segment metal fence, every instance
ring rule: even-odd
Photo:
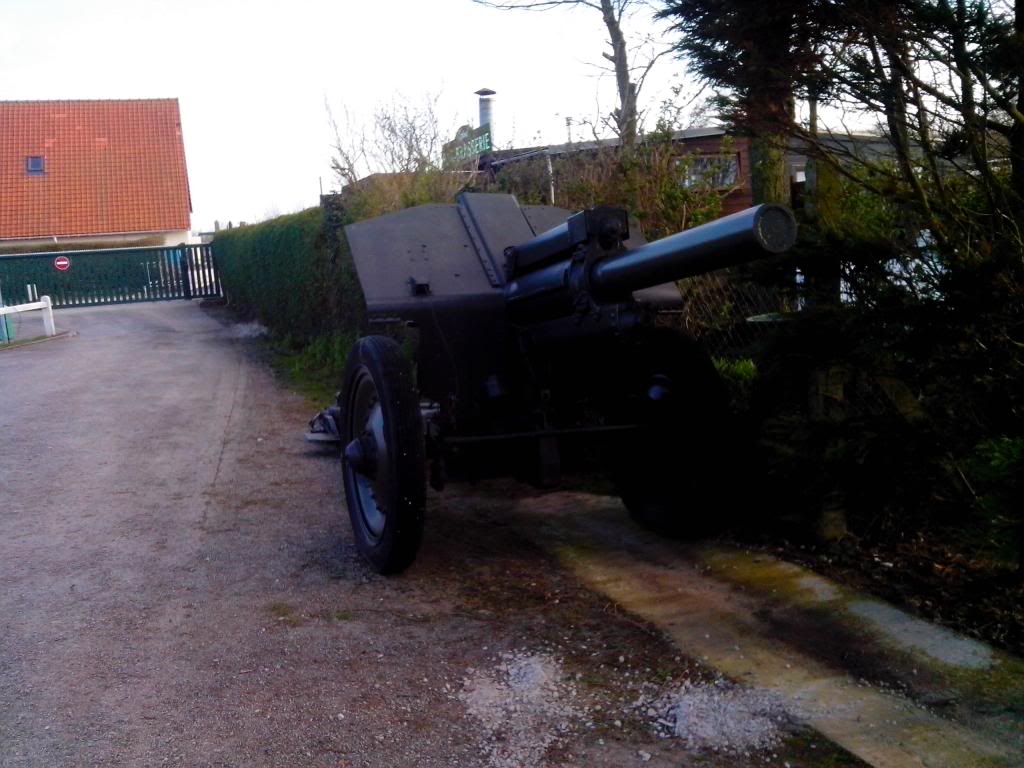
[[[0,255],[0,289],[7,305],[38,301],[40,296],[50,295],[54,307],[63,307],[213,297],[222,296],[222,290],[211,246],[204,244],[154,248],[134,248],[13,255]]]

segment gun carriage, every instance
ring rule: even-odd
[[[600,207],[573,214],[551,206],[520,206],[512,195],[465,193],[454,205],[428,204],[347,226],[346,233],[375,333],[358,340],[349,356],[335,414],[341,445],[346,498],[358,550],[381,572],[400,572],[414,560],[422,535],[427,481],[440,490],[448,478],[517,475],[544,487],[558,483],[562,468],[593,460],[601,461],[633,517],[648,525],[672,529],[687,526],[687,510],[701,512],[702,488],[728,459],[723,453],[725,395],[711,361],[693,341],[657,322],[660,314],[681,308],[675,280],[786,251],[796,240],[793,215],[781,206],[761,205],[647,244],[621,209]]]

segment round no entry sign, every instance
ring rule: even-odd
[[[67,271],[71,265],[71,261],[69,257],[65,256],[59,256],[54,259],[53,263],[55,268],[60,271]]]

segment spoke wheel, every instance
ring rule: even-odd
[[[425,501],[425,464],[422,419],[411,365],[393,340],[381,335],[361,338],[349,353],[341,392],[342,460],[346,500],[357,548],[379,573],[397,573],[408,567],[416,556],[422,537]]]

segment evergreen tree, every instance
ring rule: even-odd
[[[818,89],[813,77],[819,60],[818,41],[830,26],[827,22],[830,3],[778,0],[771,2],[748,2],[744,0],[664,0],[658,16],[669,21],[680,37],[674,49],[689,62],[698,76],[719,91],[718,98],[723,116],[739,131],[751,137],[752,186],[756,202],[789,202],[789,182],[785,161],[785,149],[794,124],[796,98],[803,92]]]

